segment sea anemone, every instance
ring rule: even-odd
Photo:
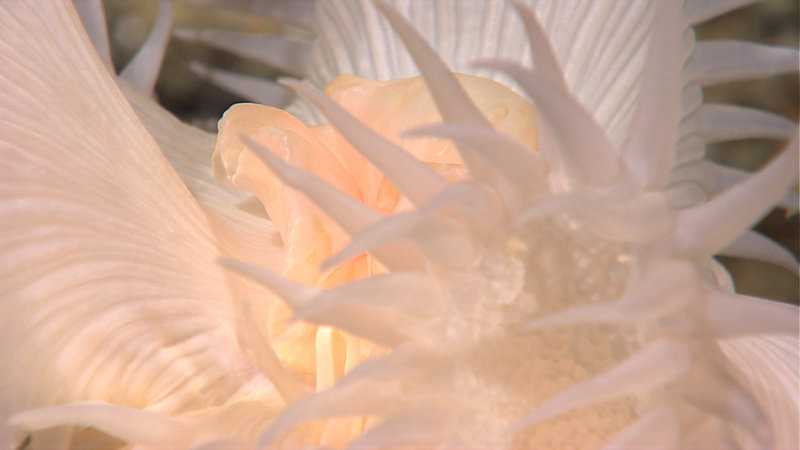
[[[8,62],[0,71],[1,166],[0,301],[0,443],[8,446],[213,448],[255,446],[553,448],[798,448],[798,308],[733,292],[729,276],[712,256],[726,252],[766,259],[796,269],[794,258],[747,230],[783,198],[799,173],[797,125],[772,113],[728,105],[703,104],[701,86],[797,70],[798,51],[730,41],[695,42],[690,26],[746,3],[738,0],[626,2],[439,2],[328,2],[317,4],[318,33],[306,81],[284,82],[303,98],[287,110],[250,104],[234,105],[221,120],[216,138],[178,122],[126,81],[148,91],[158,70],[135,69],[116,80],[92,47],[75,12],[67,2],[0,2],[0,47]],[[789,141],[778,155],[751,176],[702,160],[705,142],[753,137]],[[692,176],[698,172],[719,182],[714,188]]]

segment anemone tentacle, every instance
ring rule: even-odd
[[[555,195],[564,189],[566,193],[551,200],[553,206],[539,198],[529,202],[524,209],[510,203],[504,203],[505,211],[500,217],[507,217],[516,227],[497,228],[495,232],[503,233],[501,238],[482,235],[470,222],[463,222],[464,229],[473,230],[474,245],[483,249],[483,258],[488,260],[494,257],[515,259],[514,254],[503,254],[509,241],[520,242],[526,252],[534,245],[526,228],[545,229],[555,223],[566,223],[576,233],[596,234],[598,230],[588,230],[604,217],[617,217],[615,224],[630,226],[617,235],[601,234],[605,239],[634,242],[634,247],[621,246],[636,265],[648,268],[643,277],[632,277],[622,289],[626,294],[606,297],[598,303],[570,308],[559,307],[561,311],[549,317],[538,313],[528,317],[541,317],[525,328],[531,333],[548,333],[552,327],[566,328],[572,333],[580,333],[592,324],[600,322],[612,327],[611,335],[628,340],[628,347],[623,353],[630,356],[624,361],[618,360],[608,370],[589,373],[584,380],[545,401],[528,398],[528,402],[540,404],[527,414],[518,409],[516,413],[495,419],[505,423],[504,427],[481,429],[485,433],[483,443],[533,442],[527,428],[582,407],[611,400],[623,401],[636,410],[650,410],[653,414],[670,415],[674,425],[662,439],[681,445],[701,439],[698,430],[681,422],[674,422],[674,417],[695,414],[700,410],[713,422],[715,416],[731,421],[719,426],[722,434],[747,445],[754,444],[769,447],[776,444],[779,432],[767,423],[775,417],[769,417],[765,404],[772,401],[749,390],[737,379],[737,369],[730,367],[718,346],[721,339],[729,338],[728,334],[797,333],[792,315],[797,309],[791,306],[771,308],[771,304],[743,297],[731,297],[718,291],[714,286],[715,280],[704,274],[706,260],[728,243],[725,237],[741,234],[740,226],[726,226],[724,222],[733,212],[728,209],[718,215],[711,212],[723,204],[741,203],[740,195],[755,199],[752,207],[738,211],[742,228],[751,225],[754,217],[776,204],[789,183],[796,177],[797,169],[795,144],[790,143],[780,156],[763,170],[741,186],[722,194],[710,203],[681,211],[675,210],[662,193],[647,191],[628,191],[627,198],[634,205],[629,208],[632,212],[639,212],[645,220],[638,222],[631,216],[612,212],[614,207],[619,208],[619,198],[616,192],[629,185],[627,181],[636,178],[633,171],[640,170],[635,159],[627,159],[628,165],[623,164],[622,158],[646,158],[640,149],[650,139],[658,140],[663,145],[655,150],[664,156],[653,168],[644,168],[641,188],[663,188],[665,184],[665,168],[674,157],[673,148],[681,134],[678,129],[680,118],[677,107],[647,119],[652,125],[663,119],[674,124],[675,133],[666,137],[650,135],[656,127],[645,128],[641,137],[628,141],[623,156],[616,156],[605,136],[605,132],[567,91],[561,97],[546,100],[559,107],[568,104],[576,105],[571,113],[548,118],[547,105],[539,94],[553,92],[552,76],[545,78],[525,69],[507,64],[488,62],[481,66],[500,68],[508,73],[530,94],[540,107],[544,105],[544,127],[562,123],[566,131],[568,118],[585,117],[589,129],[602,138],[573,142],[567,145],[556,140],[544,140],[542,146],[551,145],[561,153],[575,147],[584,151],[593,144],[601,146],[600,153],[615,163],[608,165],[593,166],[607,182],[616,182],[615,189],[604,189],[590,182],[591,189],[555,182],[552,177],[564,177],[557,171],[558,165],[545,170]],[[431,398],[421,394],[433,392],[452,375],[459,370],[479,379],[478,393],[498,380],[487,377],[473,353],[486,351],[493,339],[508,339],[488,317],[471,316],[471,307],[482,308],[502,299],[482,297],[480,290],[467,295],[446,281],[451,277],[459,282],[486,276],[468,267],[459,269],[455,273],[447,274],[453,268],[444,262],[428,259],[432,266],[428,269],[441,276],[449,293],[448,298],[450,317],[442,318],[443,330],[431,331],[421,320],[416,326],[406,325],[407,329],[420,332],[415,339],[429,342],[432,337],[441,341],[453,354],[445,359],[445,368],[438,376],[420,383],[415,372],[401,371],[393,374],[383,366],[391,367],[395,364],[393,356],[408,344],[395,344],[390,355],[371,364],[364,363],[361,369],[344,378],[329,390],[315,394],[302,404],[292,405],[287,411],[264,436],[262,443],[275,443],[291,428],[307,420],[347,414],[388,414],[385,424],[402,423],[412,428],[415,436],[444,435],[446,441],[464,444],[469,433],[458,429],[455,408],[464,408],[464,403],[458,400],[459,394],[450,390],[443,394],[452,405],[440,412],[453,417],[443,422],[450,424],[449,428],[438,422],[428,424],[413,422],[413,426],[405,418],[409,411],[434,407],[441,400],[437,397]],[[481,149],[481,153],[488,153],[487,142],[500,142],[496,139],[486,139],[495,131],[485,121],[465,118],[452,111],[473,111],[473,106],[464,103],[466,96],[460,92],[449,96],[442,95],[437,101],[444,120],[443,125],[420,130],[457,139],[460,145]],[[387,16],[406,44],[414,47],[415,58],[423,73],[428,73],[429,89],[440,89],[440,75],[429,75],[441,72],[440,62],[425,53],[430,49],[417,41],[421,38],[409,30],[407,23],[382,3],[378,6]],[[408,400],[409,404],[391,412],[381,407],[383,396],[370,401],[371,383],[379,381],[406,384],[406,392],[419,392],[420,396],[412,395]],[[405,228],[416,226],[425,216],[419,215],[428,208],[423,208],[418,212],[409,212],[392,215],[376,223],[372,229],[384,236],[377,243],[393,237],[400,238]],[[729,233],[715,238],[720,243],[698,245],[680,244],[677,253],[673,249],[676,244],[663,244],[690,235],[702,240],[707,233],[700,232],[693,223],[705,222],[728,227]],[[681,82],[693,83],[698,81],[693,64],[688,65],[689,76],[681,73],[680,62],[672,70],[670,81],[662,81],[650,88],[662,87],[665,83],[678,93],[685,89]],[[353,256],[372,247],[358,244],[371,241],[373,232],[367,229],[364,233],[353,237],[354,248],[335,257],[328,265],[344,262],[346,256]],[[693,47],[682,42],[683,30],[669,29],[673,36],[661,36],[654,38],[653,48],[671,39],[681,45],[678,51],[683,52]],[[491,177],[477,175],[478,169],[472,171],[474,181],[489,189],[499,189]],[[435,247],[436,233],[429,233],[430,243],[418,240],[417,244],[430,250],[426,255],[441,254],[441,249]],[[511,303],[531,301],[530,293],[523,291],[513,291]],[[663,214],[666,221],[657,233],[651,231],[653,215]],[[585,210],[583,216],[565,214],[563,206],[578,205]],[[637,423],[634,430],[650,426],[649,416],[643,415],[642,422],[635,422],[636,413],[624,420]],[[439,352],[427,353],[423,352],[420,356],[432,365],[434,360],[443,365]],[[682,23],[680,8],[672,8],[671,12],[662,12],[658,17],[671,14],[674,23]],[[642,437],[632,429],[630,433],[621,435],[614,445]],[[521,433],[512,439],[498,437],[498,430],[511,426],[512,433]],[[460,410],[458,416],[481,415],[477,410],[487,405]],[[599,200],[610,202],[594,215],[586,214]],[[717,390],[704,396],[699,392],[706,383],[713,383]],[[520,320],[499,314],[499,323],[508,325]],[[646,199],[652,196],[659,201],[652,203],[652,211],[642,208]],[[774,127],[782,127],[784,122],[779,119],[763,119]],[[719,69],[731,76],[741,76],[739,69]],[[518,158],[532,161],[530,169],[535,172],[543,169],[531,158]],[[483,392],[483,400],[490,405],[498,400]],[[652,104],[645,98],[639,106],[640,110],[652,108]],[[785,130],[774,137],[788,137],[797,133]],[[643,233],[639,239],[630,241],[630,236],[635,235],[638,227]],[[692,130],[682,130],[684,136],[699,132],[702,126]],[[699,125],[698,118],[703,112],[690,117],[688,121]],[[777,329],[769,330],[767,323],[784,323]],[[450,327],[455,327],[459,341],[452,340]],[[757,197],[753,196],[751,187],[765,192]],[[466,120],[473,130],[458,129]],[[753,127],[752,133],[764,133],[765,128]],[[692,108],[685,108],[680,112],[685,116],[693,112]],[[584,170],[568,172],[568,176],[575,177]],[[502,387],[515,393],[513,383]],[[520,181],[512,185],[521,190],[525,185]],[[787,53],[779,51],[774,58],[783,58]],[[342,402],[356,402],[343,409]],[[745,435],[738,434],[737,427],[743,427]],[[485,266],[478,262],[477,270],[485,270]],[[763,317],[765,322],[759,323],[754,317]],[[660,52],[650,53],[651,59],[656,57]],[[617,169],[625,171],[618,179]],[[519,192],[517,198],[524,198],[524,192]],[[705,52],[707,47],[699,46],[700,51]],[[664,257],[674,258],[670,261],[663,261]],[[726,311],[724,304],[734,308]],[[349,382],[355,377],[360,383]],[[635,120],[633,126],[643,126]],[[608,166],[622,168],[608,170]],[[725,403],[726,395],[732,403]],[[350,328],[352,332],[358,333],[358,329]],[[675,56],[678,61],[682,60],[679,54]],[[646,162],[653,165],[651,157]],[[450,221],[457,217],[448,215]],[[677,292],[672,286],[680,286]],[[495,169],[504,167],[499,163]],[[571,98],[565,102],[566,95]]]
[[[445,188],[446,181],[437,173],[418,161],[399,147],[375,133],[351,116],[343,109],[307,83],[289,83],[287,84],[310,101],[332,122],[348,141],[364,155],[370,162],[381,170],[401,191],[408,199],[418,207],[422,207]]]
[[[120,72],[119,76],[141,90],[147,92],[153,91],[157,80],[169,40],[172,18],[172,0],[162,0],[157,17],[150,35],[134,56]]]

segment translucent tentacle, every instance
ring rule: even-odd
[[[601,450],[627,450],[637,448],[647,448],[653,450],[664,450],[677,448],[681,434],[678,416],[675,410],[668,406],[660,405],[645,413],[611,441],[605,444]]]
[[[525,325],[523,330],[532,331],[548,327],[595,323],[639,323],[653,321],[681,310],[688,304],[697,301],[701,298],[701,292],[698,288],[699,277],[693,264],[681,261],[668,261],[656,265],[638,282],[638,286],[621,299],[611,303],[590,305],[568,309]]]
[[[765,236],[755,231],[747,231],[735,241],[720,252],[720,255],[752,259],[766,262],[780,266],[797,275],[798,269],[798,262],[793,253],[780,244]]]
[[[150,34],[145,42],[139,50],[118,75],[144,92],[152,92],[155,86],[158,77],[169,40],[172,20],[172,0],[162,0],[159,8],[157,17]]]
[[[63,424],[75,424],[90,426],[129,442],[136,442],[144,445],[182,447],[192,438],[193,427],[186,421],[142,409],[132,408],[104,403],[94,402],[54,406],[32,410],[17,414],[10,419],[11,424],[25,427],[32,430],[44,429]]]
[[[261,332],[252,312],[249,302],[242,300],[241,315],[244,325],[244,337],[253,353],[255,361],[261,371],[273,384],[287,405],[308,394],[306,387],[286,369],[279,359],[267,335]],[[234,266],[229,265],[232,269]]]
[[[785,140],[789,139],[796,130],[796,124],[790,120],[777,114],[757,109],[731,105],[715,104],[704,104],[689,116],[685,118],[681,126],[683,134],[691,132],[696,133],[707,142],[714,142],[740,139],[761,138]]]
[[[283,70],[294,76],[302,76],[306,70],[311,47],[307,42],[290,40],[282,37],[260,34],[254,34],[217,30],[184,29],[176,29],[173,34],[180,39],[192,42],[204,43],[216,48],[229,51],[234,54],[259,61]]]
[[[566,91],[560,88],[542,75],[528,70],[512,62],[492,60],[474,62],[476,66],[500,70],[513,78],[531,98],[537,107],[541,119],[544,124],[542,128],[542,152],[552,161],[565,170],[570,178],[592,186],[607,186],[617,179],[621,168],[615,152],[604,131],[595,121],[591,114]],[[572,131],[577,128],[583,130],[579,134]]]
[[[534,63],[534,69],[548,79],[566,90],[567,86],[565,78],[557,57],[554,50],[551,45],[546,33],[542,27],[534,11],[527,5],[518,0],[512,0],[511,3],[522,20],[526,31],[531,52],[531,57]]]
[[[723,419],[729,425],[738,425],[751,434],[759,448],[773,448],[774,436],[766,416],[751,393],[747,392],[739,382],[731,376],[721,359],[718,350],[698,361],[686,375],[680,384],[675,387],[675,392],[684,397],[688,402],[701,409]]]
[[[705,204],[686,209],[679,213],[677,232],[673,242],[681,252],[695,254],[714,254],[723,249],[761,218],[773,205],[777,204],[785,192],[787,186],[796,178],[798,171],[798,137],[796,132],[791,142],[783,149],[781,153],[758,172],[745,181],[724,192]]]
[[[192,61],[190,65],[190,70],[201,78],[206,80],[247,100],[258,103],[278,107],[285,107],[296,97],[292,92],[279,84],[262,78],[211,67],[199,61]]]
[[[302,285],[289,280],[277,273],[242,261],[228,258],[222,258],[218,262],[222,265],[231,269],[262,284],[270,289],[283,299],[294,309],[299,309],[311,302],[313,298],[320,294],[322,290],[316,287]]]
[[[666,185],[672,165],[678,135],[676,126],[680,120],[681,114],[680,96],[665,94],[665,92],[679,92],[681,84],[681,68],[684,51],[680,37],[682,32],[679,2],[654,2],[655,11],[646,63],[643,69],[643,81],[637,100],[637,106],[631,128],[631,132],[622,149],[627,169],[638,179],[643,189],[661,189]]]
[[[330,217],[352,235],[357,234],[367,226],[380,220],[380,214],[358,201],[338,190],[317,176],[307,171],[288,165],[271,151],[249,137],[242,135],[241,139],[248,145],[257,152],[258,156],[268,165],[281,180],[305,194]]]
[[[410,201],[418,207],[423,207],[446,188],[448,184],[444,178],[398,146],[371,130],[330,99],[307,82],[284,82],[312,102],[331,122],[344,137],[363,155],[386,175]]]
[[[454,426],[447,412],[435,407],[426,406],[422,407],[417,407],[392,416],[386,420],[368,430],[348,448],[355,450],[361,449],[365,450],[390,446],[401,446],[406,445],[425,446],[433,442],[440,442],[446,439],[448,430]]]
[[[636,393],[647,391],[674,381],[689,369],[692,357],[686,345],[666,340],[660,340],[653,343],[638,353],[609,370],[595,377],[578,384],[549,400],[515,422],[511,429],[516,431],[564,413],[580,406],[596,403]],[[671,362],[667,367],[660,362],[666,360]]]
[[[473,127],[468,125],[449,123],[439,125],[427,126],[407,131],[403,136],[419,136],[430,135],[442,137],[454,140],[458,145],[468,147],[479,153],[493,164],[506,177],[512,181],[512,185],[520,192],[527,193],[534,193],[542,190],[542,186],[546,179],[548,173],[547,168],[542,158],[526,145],[512,137],[491,129]]]
[[[714,333],[721,337],[730,337],[750,334],[797,335],[800,328],[798,320],[798,309],[796,305],[761,299],[737,294],[714,291],[708,294],[708,313]]]
[[[389,22],[404,44],[419,69],[442,116],[445,121],[469,124],[474,126],[491,128],[490,124],[469,98],[461,85],[442,59],[405,18],[383,1],[379,0],[374,3]],[[481,180],[491,179],[495,178],[492,168],[472,151],[458,148],[463,160],[475,178]]]
[[[687,0],[683,6],[683,13],[685,21],[688,25],[692,25],[700,23],[721,15],[728,12],[762,0]]]
[[[476,243],[461,225],[457,222],[428,211],[412,211],[393,215],[384,219],[355,236],[349,245],[326,261],[321,267],[325,269],[333,267],[362,253],[392,243],[404,241],[412,242],[420,247],[430,261],[453,268],[469,266],[473,264],[477,256],[478,249]]]
[[[685,72],[687,77],[692,81],[701,85],[708,85],[741,80],[764,78],[784,73],[797,71],[800,59],[797,49],[776,47],[739,41],[721,40],[723,41],[705,41],[698,43],[692,55],[686,63]]]

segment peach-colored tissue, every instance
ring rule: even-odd
[[[214,168],[218,178],[257,196],[278,228],[286,249],[284,275],[297,282],[322,287],[330,287],[383,272],[384,268],[369,255],[363,255],[328,271],[319,271],[318,266],[348,243],[350,238],[343,230],[299,193],[285,186],[241,139],[241,135],[254,139],[292,165],[317,175],[338,189],[385,215],[411,208],[410,204],[379,171],[362,156],[329,124],[307,126],[283,110],[254,104],[238,104],[229,109],[219,123],[220,130],[214,155]],[[351,75],[342,75],[333,80],[324,92],[365,124],[434,168],[451,181],[463,179],[467,172],[452,141],[425,137],[401,138],[403,131],[440,122],[441,118],[421,77],[382,82],[367,80]],[[288,325],[291,312],[282,302],[276,302],[268,326],[276,351],[283,362],[297,371],[317,375],[318,389],[321,382],[320,372],[332,372],[336,378],[374,351],[371,343],[363,342],[336,330],[325,330],[323,339],[316,326],[303,323]],[[471,98],[496,128],[516,138],[532,148],[536,148],[535,110],[529,102],[503,85],[480,77],[459,74],[458,78]],[[319,358],[323,353],[329,355],[325,369]]]

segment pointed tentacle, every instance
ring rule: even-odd
[[[511,0],[511,4],[515,9],[522,20],[526,31],[531,51],[531,56],[534,63],[534,70],[541,74],[555,84],[566,90],[567,86],[563,71],[559,63],[554,50],[546,33],[541,25],[532,8],[518,0]]]
[[[439,212],[454,206],[466,217],[471,226],[480,229],[486,229],[499,223],[506,214],[501,200],[491,192],[477,184],[463,182],[451,185],[424,208],[420,210],[395,214],[381,220],[354,237],[350,244],[322,264],[321,269],[327,270],[364,252],[396,242],[407,241],[417,245],[425,254],[428,261],[448,267],[462,269],[470,266],[477,260],[480,250],[476,241],[465,228],[463,222],[455,220]]]
[[[563,194],[548,199],[522,212],[515,221],[515,226],[519,227],[537,218],[564,211],[576,211],[584,222],[591,225],[591,232],[610,240],[621,242],[648,242],[669,234],[675,227],[675,215],[669,204],[668,196],[660,192],[648,192],[629,199],[608,198],[597,195]]]
[[[453,426],[451,416],[445,408],[427,405],[421,407],[416,407],[394,415],[373,427],[369,429],[348,448],[352,450],[382,448],[398,446],[415,446],[424,447],[433,442],[443,442],[447,437],[447,433]]]
[[[747,231],[727,247],[720,252],[720,255],[751,259],[777,265],[784,268],[794,274],[798,275],[798,262],[793,253],[785,247],[769,238],[755,231]]]
[[[242,134],[241,139],[256,152],[259,156],[281,180],[305,194],[330,217],[338,223],[346,231],[353,236],[371,224],[380,220],[381,215],[367,206],[338,190],[319,177],[307,171],[291,166],[283,161],[271,151],[249,137]]]
[[[671,234],[675,227],[676,217],[674,212],[670,206],[668,197],[664,193],[656,191],[650,191],[634,197],[629,200],[610,200],[594,202],[591,198],[585,199],[585,205],[581,212],[586,217],[585,221],[594,227],[593,232],[607,239],[619,242],[642,243],[652,241],[660,237]]]
[[[609,323],[613,324],[632,323],[645,323],[675,313],[690,303],[699,299],[702,293],[698,288],[699,276],[693,264],[681,261],[667,261],[654,266],[643,278],[632,291],[619,300],[605,304],[596,304],[572,308],[532,322],[521,328],[526,331],[535,331],[546,327],[575,325],[593,323]]]
[[[312,45],[306,42],[290,40],[283,37],[260,34],[245,33],[217,30],[184,29],[176,29],[173,33],[177,38],[187,41],[203,43],[219,49],[225,50],[237,55],[259,61],[283,70],[294,76],[301,76],[305,73]]]
[[[714,290],[708,294],[708,312],[713,332],[720,337],[730,337],[755,334],[769,334],[778,335],[783,334],[796,336],[800,331],[800,325],[798,319],[798,307],[795,305]]]
[[[766,416],[754,397],[729,373],[729,369],[721,354],[717,350],[699,359],[679,384],[674,387],[674,392],[696,407],[723,419],[728,426],[737,425],[747,431],[756,441],[758,448],[773,448],[774,435]]]
[[[172,20],[172,0],[162,0],[158,11],[156,20],[150,34],[145,42],[139,50],[118,75],[144,92],[152,92],[155,86],[158,77],[169,40]]]
[[[687,77],[690,81],[703,85],[708,85],[734,81],[764,78],[785,73],[797,71],[800,64],[800,55],[796,49],[769,46],[740,41],[721,40],[719,41],[706,41],[698,43],[693,53],[687,62],[684,70]]]
[[[662,189],[668,181],[673,162],[676,142],[678,138],[677,127],[681,117],[681,107],[680,96],[670,94],[679,92],[681,87],[681,67],[684,57],[680,33],[684,30],[681,26],[680,3],[659,1],[654,3],[654,17],[647,57],[642,76],[643,81],[639,92],[630,134],[621,151],[626,163],[626,169],[638,179],[642,189]]]
[[[415,347],[404,344],[386,357],[376,360],[367,360],[341,378],[334,387],[299,400],[288,406],[259,440],[259,447],[263,448],[276,442],[291,429],[304,422],[315,419],[351,415],[370,415],[391,416],[417,404],[424,398],[429,398],[432,393],[417,389],[408,389],[412,385],[418,387],[430,381],[440,367],[430,354],[417,351]]]
[[[619,177],[621,166],[613,147],[602,128],[598,125],[590,113],[567,92],[540,74],[528,70],[512,62],[493,60],[474,61],[473,66],[499,70],[507,74],[517,82],[531,98],[537,107],[541,120],[546,123],[542,128],[543,141],[542,150],[548,160],[558,162],[573,180],[579,180],[591,186],[608,186]],[[555,145],[558,150],[558,154],[553,154],[554,149],[549,145]],[[580,129],[582,133],[575,133],[574,129]],[[552,142],[547,142],[548,135]]]
[[[184,420],[163,415],[147,410],[96,402],[88,402],[54,406],[31,410],[14,415],[9,421],[12,425],[23,426],[30,430],[39,430],[65,424],[72,424],[95,428],[125,441],[154,446],[166,446],[177,448],[186,446],[194,431],[194,427]]]
[[[753,225],[773,206],[778,203],[783,196],[787,186],[798,176],[798,136],[796,132],[793,138],[780,154],[759,171],[745,181],[722,193],[705,204],[683,210],[679,213],[677,231],[672,243],[679,252],[686,254],[705,255],[717,253],[731,243],[743,232]]]
[[[672,448],[677,448],[681,434],[680,423],[676,411],[668,406],[660,405],[645,413],[611,441],[604,444],[601,450],[625,450],[637,448],[648,448],[652,449],[659,448],[665,449]]]
[[[302,308],[311,302],[314,297],[320,294],[322,290],[316,287],[303,285],[291,281],[281,275],[269,270],[238,260],[227,258],[222,258],[218,260],[221,265],[231,269],[240,274],[260,283],[270,289],[283,299],[294,309]]]
[[[444,121],[461,123],[479,127],[486,127],[491,128],[491,124],[470,99],[457,79],[434,49],[433,49],[407,20],[383,0],[376,0],[375,5],[390,24],[400,38],[419,69],[427,85],[435,103]],[[473,177],[479,180],[491,180],[495,178],[495,174],[489,165],[472,151],[459,148],[459,152]]]
[[[321,92],[307,82],[296,82],[284,81],[283,83],[293,89],[315,105],[353,146],[360,153],[385,174],[412,203],[419,208],[423,207],[447,187],[448,182],[440,175],[400,147],[374,132]]]
[[[761,0],[686,0],[683,6],[683,16],[687,25],[694,25],[714,18],[733,10],[746,6],[750,4],[759,2]]]
[[[705,203],[707,197],[715,197],[735,186],[744,182],[752,177],[754,173],[732,167],[723,165],[707,160],[695,160],[673,170],[673,187],[681,183],[691,183],[701,188],[705,195],[703,199]],[[797,191],[787,190],[777,206],[786,210],[787,214],[793,214],[798,210],[799,204]]]
[[[707,142],[713,142],[743,139],[760,138],[784,140],[789,139],[796,130],[796,124],[783,116],[763,110],[738,106],[721,104],[704,104],[681,122],[682,134],[695,133]]]
[[[434,199],[424,208],[419,211],[426,214],[440,211],[449,218],[453,208],[457,209],[460,214],[472,228],[483,230],[496,228],[506,216],[505,204],[495,191],[482,184],[465,181],[449,185],[447,189]]]
[[[357,336],[363,337],[383,346],[394,347],[411,338],[423,320],[441,311],[443,297],[437,285],[423,275],[397,272],[390,274],[368,278],[322,292],[303,308],[296,309],[293,320],[304,320],[323,325],[330,325]]]
[[[518,431],[581,406],[597,403],[653,389],[673,382],[689,369],[692,358],[688,347],[684,344],[667,340],[658,340],[618,365],[595,377],[578,384],[549,400],[515,422],[512,426],[512,431]]]
[[[431,314],[442,306],[436,304],[443,298],[437,286],[422,275],[395,273],[367,278],[328,290],[297,284],[271,271],[238,260],[220,259],[220,264],[258,282],[271,289],[285,301],[296,313],[294,320],[306,320],[319,324],[331,325],[371,340],[382,345],[395,346],[408,339],[408,332],[418,319]],[[287,394],[293,395],[299,392],[290,385]],[[285,377],[281,374],[283,382]]]
[[[199,61],[192,61],[189,65],[190,70],[199,77],[221,88],[250,101],[277,107],[285,107],[296,97],[293,93],[279,84],[262,78],[211,67]]]
[[[444,307],[444,296],[439,285],[427,275],[411,272],[393,272],[393,273],[377,275],[320,292],[312,301],[296,310],[296,319],[302,319],[312,316],[322,311],[329,310],[344,306],[371,305],[377,307],[401,311],[411,315],[422,317],[429,317],[434,316],[442,312]]]
[[[321,265],[324,270],[333,267],[362,253],[384,245],[404,241],[408,241],[415,244],[423,251],[430,262],[453,268],[463,268],[471,266],[475,262],[478,248],[471,235],[465,231],[459,223],[432,212],[422,211],[410,211],[410,212],[395,214],[384,219],[354,236],[350,244]]]
[[[549,215],[566,211],[571,211],[578,210],[582,207],[583,203],[581,196],[577,194],[568,194],[558,195],[536,204],[519,214],[515,219],[514,226],[518,228],[523,226],[532,221]]]
[[[272,383],[286,404],[290,404],[300,398],[305,397],[308,393],[304,385],[287,370],[279,359],[267,335],[262,333],[255,321],[248,300],[241,300],[241,316],[244,323],[244,337],[253,353],[255,361],[261,371]]]
[[[420,136],[431,135],[450,139],[454,141],[460,146],[468,147],[479,153],[490,162],[506,177],[511,180],[512,184],[519,192],[526,193],[540,191],[547,176],[547,168],[542,158],[526,145],[512,137],[492,129],[478,128],[468,125],[452,123],[420,127],[405,132],[403,136]]]
[[[449,121],[483,127],[491,127],[488,121],[469,98],[459,82],[438,54],[406,19],[384,1],[378,0],[375,5],[389,22],[402,41],[416,63],[429,87],[431,94],[445,121]]]

